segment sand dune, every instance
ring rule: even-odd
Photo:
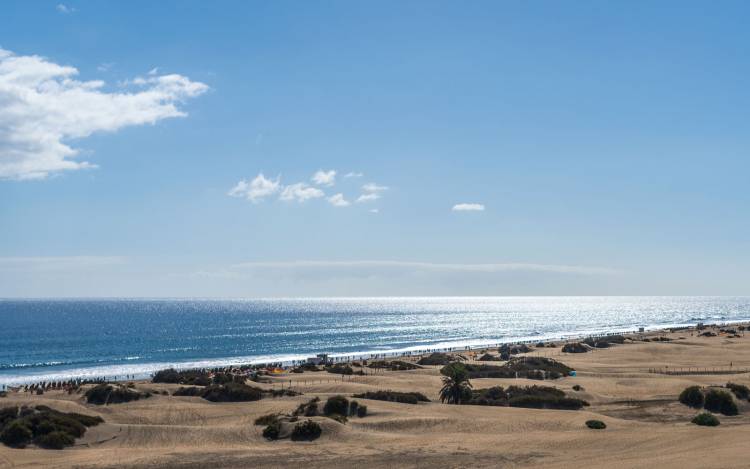
[[[276,380],[303,392],[302,396],[265,399],[248,403],[211,403],[196,397],[155,396],[146,400],[103,407],[86,405],[80,396],[53,391],[40,396],[12,393],[0,401],[0,405],[45,404],[60,410],[100,415],[107,423],[91,429],[73,448],[57,451],[29,448],[21,450],[0,447],[0,467],[36,468],[57,467],[215,468],[224,467],[431,467],[504,467],[567,468],[593,464],[610,468],[720,468],[749,467],[744,449],[750,435],[750,403],[740,403],[741,416],[721,418],[722,424],[715,428],[698,427],[688,422],[696,412],[676,402],[677,394],[688,385],[722,385],[729,381],[750,385],[749,374],[676,376],[650,373],[650,368],[677,367],[750,367],[750,338],[698,337],[682,331],[671,334],[672,342],[629,343],[584,354],[560,354],[558,349],[540,349],[529,354],[553,357],[577,369],[577,376],[544,382],[590,402],[591,406],[579,411],[538,410],[502,407],[450,406],[436,402],[413,405],[358,399],[369,407],[369,416],[342,424],[326,418],[314,417],[323,427],[323,435],[315,442],[267,441],[261,436],[262,427],[252,425],[256,417],[273,412],[288,413],[309,398],[385,389],[422,392],[435,402],[441,381],[438,367],[378,374],[344,380],[328,373],[287,374]],[[540,383],[521,379],[473,379],[474,388]],[[609,427],[601,432],[587,429],[583,423],[592,417],[604,421]],[[138,389],[173,389],[177,386],[137,383]],[[581,392],[571,389],[576,384],[583,386]]]

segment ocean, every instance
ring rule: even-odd
[[[203,367],[298,360],[323,352],[340,356],[391,353],[481,345],[524,340],[539,340],[600,333],[688,325],[699,322],[716,323],[750,320],[750,297],[393,297],[379,298],[236,299],[0,299],[0,385],[84,377],[145,377],[156,370],[168,367]]]

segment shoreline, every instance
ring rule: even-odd
[[[0,373],[0,389],[16,386],[44,382],[64,381],[79,379],[102,379],[115,382],[150,379],[154,372],[164,369],[171,368],[182,370],[250,366],[276,366],[287,369],[303,362],[308,358],[324,352],[319,351],[305,354],[246,357],[231,357],[216,359],[199,359],[181,362],[156,362],[127,365],[106,365],[62,370],[55,372],[4,376]],[[601,330],[578,331],[560,335],[546,334],[535,336],[523,336],[491,340],[479,339],[450,342],[439,342],[427,347],[417,345],[398,349],[329,353],[329,358],[335,363],[345,363],[362,359],[419,357],[434,352],[454,352],[479,350],[498,347],[504,344],[528,344],[559,342],[563,343],[587,338],[618,334],[626,335],[667,332],[682,328],[695,328],[699,323],[708,327],[750,323],[750,318],[710,322],[697,322],[644,326],[642,333],[639,328],[626,327]]]

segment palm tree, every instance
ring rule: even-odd
[[[449,404],[459,404],[465,395],[469,393],[472,386],[469,380],[469,374],[463,364],[457,363],[452,363],[446,366],[440,371],[443,375],[443,386],[440,392],[440,400]]]

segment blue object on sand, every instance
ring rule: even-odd
[[[576,372],[577,371],[573,370],[569,372],[569,375],[574,377],[576,376]]]

